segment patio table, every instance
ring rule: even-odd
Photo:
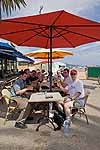
[[[49,103],[55,102],[59,102],[59,101],[63,100],[63,98],[60,94],[59,92],[40,92],[36,93],[33,93],[30,98],[29,101],[29,103],[38,103],[36,102],[41,103],[47,103],[47,108],[44,109],[47,109],[47,116],[45,116],[43,117],[43,122],[42,120],[38,126],[37,125],[36,131],[39,131],[39,128],[40,126],[45,124],[47,122],[44,122],[44,120],[46,120],[50,122],[54,128],[55,131],[55,127],[53,122],[54,121],[49,118]]]

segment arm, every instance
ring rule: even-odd
[[[73,100],[77,100],[77,99],[81,94],[82,93],[78,92],[70,99]]]
[[[16,90],[16,94],[19,95],[23,94],[29,89],[25,88],[21,90]]]
[[[14,87],[13,87],[16,94],[17,95],[21,95],[25,93],[26,93],[27,90],[31,90],[32,88],[32,86],[28,86],[27,88],[21,89],[20,90],[20,86],[17,84],[15,84]]]
[[[64,87],[63,87],[61,82],[57,82],[57,86],[65,93],[67,94],[68,92],[68,86]]]
[[[68,93],[68,89],[63,87],[61,84],[60,88],[64,93]]]
[[[72,98],[72,100],[77,100],[78,96],[79,98],[82,93],[83,96],[84,90],[83,83],[84,82],[81,81],[77,82],[76,88],[76,92]]]
[[[65,97],[63,102],[65,103],[68,102],[72,101],[76,101],[78,97],[79,97],[81,93],[79,92],[77,92],[72,98],[68,97]]]

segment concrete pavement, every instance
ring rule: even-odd
[[[86,108],[89,120],[89,125],[86,124],[86,121],[84,117],[80,118],[79,116],[76,116],[71,126],[70,132],[68,137],[64,137],[63,130],[63,129],[60,131],[56,131],[56,132],[46,126],[41,127],[39,132],[35,132],[36,126],[36,124],[28,124],[28,128],[23,130],[14,128],[14,121],[8,121],[4,126],[3,123],[4,119],[0,117],[0,150],[48,150],[84,150],[82,149],[89,150],[99,150],[100,148],[100,85],[98,85],[97,81],[85,80],[83,80],[86,90],[88,90],[92,93],[89,95],[88,102]],[[2,105],[0,102],[0,112],[2,112]],[[1,114],[4,115],[4,112]]]

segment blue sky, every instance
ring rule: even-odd
[[[44,5],[43,6],[43,8],[42,13],[54,11],[59,10],[64,10],[77,15],[83,17],[99,22],[100,22],[100,0],[26,0],[27,6],[26,8],[21,8],[21,11],[17,10],[14,12],[12,12],[11,16],[9,16],[7,17],[5,13],[2,13],[2,18],[12,18],[24,16],[34,15],[39,13],[40,6]],[[74,52],[74,56],[66,57],[61,61],[74,64],[85,65],[100,65],[100,42],[95,42],[97,43],[92,43],[78,47],[74,49],[70,49]],[[18,47],[21,51],[26,52],[36,49],[36,48],[20,48]]]

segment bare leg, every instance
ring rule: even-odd
[[[71,107],[73,107],[73,102],[75,101],[66,101],[64,104],[64,110],[66,115],[66,119],[68,117],[70,117],[71,111]]]
[[[63,112],[63,108],[64,104],[62,101],[57,103],[57,107],[59,111]]]
[[[66,104],[68,103],[64,103],[64,109],[66,116],[66,117],[70,117],[71,112],[71,108]]]

